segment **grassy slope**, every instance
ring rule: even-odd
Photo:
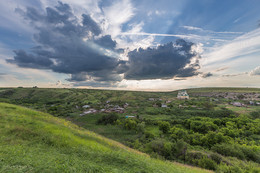
[[[92,132],[82,129],[71,123],[62,119],[56,118],[50,115],[21,107],[4,103],[0,103],[0,172],[121,172],[190,172],[194,173],[199,172],[209,172],[198,168],[190,167],[174,163],[149,158],[148,156],[126,147],[121,144],[98,135]]]

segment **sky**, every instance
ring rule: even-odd
[[[126,90],[168,91],[186,88],[207,87],[260,87],[260,15],[259,10],[260,0],[160,0],[65,0],[61,1],[49,0],[11,0],[7,1],[0,1],[0,87],[29,87],[36,86],[40,87],[83,88],[98,88]]]

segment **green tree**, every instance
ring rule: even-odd
[[[159,121],[159,130],[160,130],[165,134],[169,132],[170,128],[170,123],[165,121],[161,121],[160,123]]]

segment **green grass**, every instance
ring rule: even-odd
[[[240,114],[249,114],[250,112],[259,111],[260,111],[260,106],[252,106],[242,107],[238,107],[231,105],[220,105],[222,104],[218,105],[220,109],[221,108],[224,107],[233,111]]]
[[[129,148],[117,142],[108,139],[79,127],[74,124],[63,119],[56,118],[48,114],[17,106],[5,103],[0,103],[0,172],[61,172],[148,172],[177,172],[188,172],[192,173],[201,172],[209,172],[201,169],[161,160],[153,159],[146,155],[135,150]]]

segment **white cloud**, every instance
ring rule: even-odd
[[[203,31],[203,29],[198,27],[190,26],[181,26],[184,28],[188,30],[194,30]]]
[[[204,65],[221,62],[221,61],[225,61],[230,60],[238,58],[236,57],[248,56],[255,53],[260,53],[260,28],[255,30],[238,37],[235,39],[219,47],[216,47],[206,54],[204,54]]]
[[[216,32],[218,31],[205,30],[201,28],[193,26],[182,26],[182,28],[184,28],[188,30],[189,30],[193,31],[191,30],[199,31],[207,33],[218,34],[243,34],[243,32],[236,32],[228,31],[224,31]]]
[[[134,13],[134,8],[130,0],[125,0],[121,1],[117,0],[110,6],[103,8],[104,13],[107,25],[105,29],[107,34],[110,34],[114,38],[120,34],[122,25],[123,24],[127,22],[133,17]]]
[[[183,35],[179,34],[167,34],[153,33],[139,32],[133,33],[135,32],[124,32],[120,34],[123,35],[132,35],[147,36],[155,36],[170,37],[176,37],[186,39],[198,39],[202,38],[201,36],[192,34]]]
[[[250,75],[260,75],[260,66],[257,67],[250,72]]]

